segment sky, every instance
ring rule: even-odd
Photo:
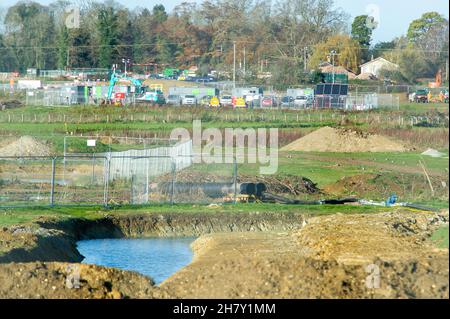
[[[334,0],[337,7],[341,7],[346,12],[352,16],[352,21],[355,16],[365,14],[373,15],[379,23],[373,34],[374,43],[382,41],[389,41],[396,37],[406,34],[410,22],[415,19],[419,18],[424,12],[436,11],[442,14],[448,18],[449,6],[448,0],[352,0]],[[168,12],[175,6],[186,0],[116,0],[116,1],[125,5],[131,8],[135,8],[136,6],[152,8],[156,4],[163,3]],[[16,0],[0,0],[0,9],[13,5],[19,1]],[[33,0],[42,4],[47,4],[54,1],[50,0]],[[188,1],[202,2],[202,0],[187,0]]]

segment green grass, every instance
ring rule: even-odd
[[[343,206],[327,205],[297,206],[277,204],[254,203],[246,204],[239,203],[235,205],[231,204],[221,205],[217,207],[211,207],[204,205],[164,205],[142,206],[133,207],[131,206],[125,206],[106,209],[100,206],[94,207],[65,207],[47,208],[43,207],[29,208],[0,209],[0,226],[8,226],[17,224],[30,223],[43,218],[52,218],[60,220],[64,220],[72,218],[81,218],[93,220],[109,215],[127,215],[151,213],[228,213],[232,214],[237,213],[254,212],[273,212],[285,214],[294,213],[303,213],[313,215],[324,215],[340,213],[347,214],[374,213],[390,210],[388,208],[357,206]]]
[[[404,112],[405,113],[417,114],[421,114],[429,112],[448,112],[448,104],[444,103],[402,103],[400,106],[400,111]]]
[[[324,153],[314,152],[310,153],[298,152],[281,152],[279,158],[279,168],[277,174],[282,175],[291,175],[307,177],[316,183],[321,187],[336,182],[343,177],[347,177],[362,174],[372,174],[380,172],[380,165],[385,164],[395,165],[399,167],[406,167],[416,174],[424,174],[419,164],[419,160],[422,160],[428,170],[433,170],[444,175],[448,173],[449,163],[447,158],[434,158],[427,156],[422,156],[417,152],[397,153]],[[252,175],[258,174],[259,170],[259,166],[248,164],[240,164],[237,171]],[[336,165],[337,160],[348,160],[356,161],[357,165],[352,163]],[[313,155],[315,159],[309,159],[306,155]],[[395,172],[395,170],[390,171]]]
[[[449,225],[446,225],[441,227],[432,234],[431,239],[435,244],[438,248],[449,248]]]

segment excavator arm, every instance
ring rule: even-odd
[[[111,100],[113,91],[115,85],[119,79],[119,78],[116,74],[114,70],[113,73],[111,75],[108,91],[107,98],[109,100]]]

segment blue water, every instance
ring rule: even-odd
[[[142,239],[105,239],[85,240],[77,242],[77,247],[80,253],[85,257],[82,263],[92,264],[134,271],[151,277],[157,285],[169,277],[177,271],[191,262],[193,255],[189,245],[194,241],[194,238],[144,238]]]

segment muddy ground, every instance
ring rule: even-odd
[[[45,298],[448,298],[449,266],[447,249],[435,249],[429,239],[430,234],[448,221],[448,211],[437,213],[415,212],[398,208],[395,212],[366,215],[338,215],[313,217],[297,214],[255,213],[230,214],[218,217],[213,214],[153,214],[123,217],[108,216],[104,219],[95,221],[72,220],[64,222],[44,220],[29,226],[3,228],[0,232],[0,297]],[[194,260],[157,287],[146,277],[138,274],[95,266],[80,265],[81,256],[73,249],[75,241],[82,238],[112,237],[173,236],[178,234],[200,236],[193,244]],[[66,266],[80,267],[80,288],[67,288],[67,279],[71,273]],[[41,262],[14,263],[10,261],[30,261],[34,259]],[[54,263],[56,259],[72,263]],[[44,246],[41,242],[44,237],[48,241]],[[47,262],[42,262],[43,256],[47,256]]]

